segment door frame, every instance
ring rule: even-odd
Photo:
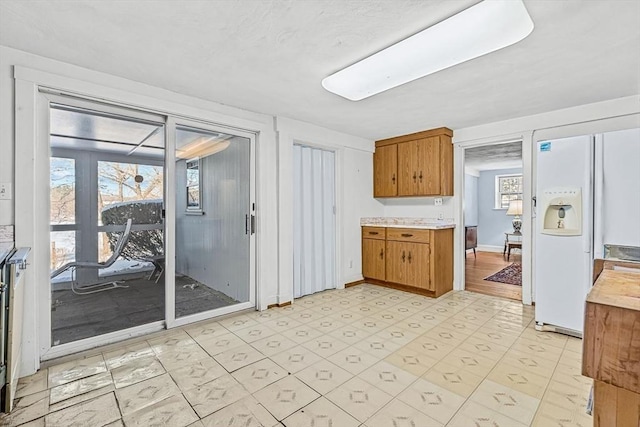
[[[522,304],[532,305],[532,234],[531,204],[532,190],[532,133],[506,135],[496,138],[488,138],[454,143],[454,183],[455,187],[454,193],[459,195],[457,198],[458,202],[454,211],[454,220],[457,225],[454,234],[454,290],[465,290],[465,269],[466,259],[464,221],[465,177],[465,149],[503,144],[513,142],[522,142],[523,203],[522,228],[523,233],[522,242]]]
[[[277,281],[276,255],[270,242],[276,241],[277,229],[271,226],[277,208],[275,182],[276,137],[272,118],[181,95],[168,93],[160,89],[117,78],[106,78],[100,73],[83,70],[72,78],[14,65],[13,73],[15,88],[15,170],[19,172],[15,181],[15,244],[32,248],[33,264],[48,266],[49,245],[40,243],[39,235],[48,236],[49,228],[40,218],[37,208],[39,200],[48,196],[48,188],[42,188],[44,171],[48,172],[49,153],[42,154],[38,140],[48,136],[48,105],[39,94],[42,89],[50,93],[79,97],[87,101],[103,103],[147,113],[190,119],[201,123],[218,124],[227,128],[253,133],[255,137],[256,215],[257,224],[255,264],[255,301],[258,309],[267,309],[267,293],[261,288]],[[21,376],[30,375],[39,369],[41,360],[62,356],[62,352],[46,351],[46,357],[41,357],[45,352],[40,330],[44,318],[38,309],[26,310],[24,322],[25,333],[22,345],[21,364]],[[78,351],[164,329],[165,321],[100,336],[100,343],[88,340],[65,350],[64,354]],[[48,268],[31,268],[25,274],[25,307],[37,307],[42,293],[36,284],[49,282]],[[47,116],[46,122],[40,119]],[[196,320],[189,318],[185,322]]]

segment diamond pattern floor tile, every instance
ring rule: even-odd
[[[381,427],[480,426],[505,427],[567,425],[585,427],[594,422],[585,411],[592,380],[581,375],[581,340],[549,332],[537,332],[534,327],[534,309],[513,301],[464,291],[452,292],[435,299],[368,284],[364,284],[346,289],[325,291],[301,298],[289,306],[227,316],[174,329],[103,348],[57,363],[53,362],[33,376],[20,379],[14,412],[0,415],[0,424],[26,427],[103,425],[110,427],[165,425],[180,427]]]

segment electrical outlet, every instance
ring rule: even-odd
[[[438,220],[444,220],[444,214],[443,212],[439,212],[438,215]]]
[[[10,200],[12,197],[12,187],[11,183],[0,183],[0,200]]]
[[[443,199],[441,198],[435,198],[434,201],[435,206],[442,206],[443,202]]]

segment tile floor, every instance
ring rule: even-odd
[[[327,291],[297,300],[292,306],[259,312],[243,313],[215,321],[210,321],[99,349],[53,364],[20,382],[16,409],[11,415],[0,417],[0,425],[49,426],[121,426],[332,427],[529,426],[592,426],[592,418],[584,413],[591,380],[580,375],[581,340],[558,334],[536,332],[533,327],[533,309],[510,300],[461,291],[433,299],[371,285],[362,285],[343,290]]]

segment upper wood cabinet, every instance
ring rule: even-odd
[[[397,157],[398,146],[395,144],[376,148],[374,155],[374,197],[392,197],[398,195],[397,182],[398,182],[397,175],[398,166]]]
[[[383,140],[376,141],[376,150],[374,154],[374,197],[440,196],[453,196],[453,146],[451,142],[452,132],[449,128],[439,128],[431,130]]]

